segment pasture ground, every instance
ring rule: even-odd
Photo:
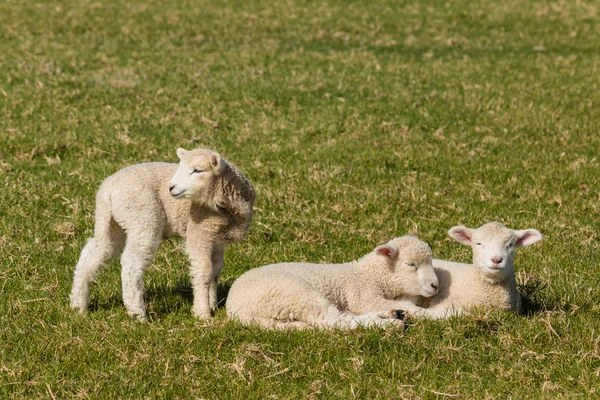
[[[596,1],[391,1],[214,1],[30,1],[2,0],[0,4],[0,398],[589,398],[600,395],[599,153],[600,149],[600,3]],[[267,332],[227,322],[223,308],[212,322],[199,322],[190,315],[191,294],[186,261],[178,241],[165,242],[145,277],[149,324],[132,322],[121,304],[119,263],[109,264],[92,287],[90,313],[80,317],[67,307],[72,273],[83,244],[93,231],[94,194],[103,178],[129,164],[148,161],[176,161],[175,148],[215,148],[239,166],[254,183],[258,193],[255,216],[247,241],[229,248],[220,287],[222,301],[234,279],[248,269],[272,262],[296,260],[341,262],[355,259],[393,237],[412,232],[431,244],[436,257],[468,262],[471,250],[447,239],[446,232],[453,225],[477,226],[494,219],[518,229],[535,227],[545,235],[543,242],[519,252],[516,259],[520,289],[527,298],[525,315],[491,312],[436,322],[414,321],[408,330],[361,329],[351,332]]]

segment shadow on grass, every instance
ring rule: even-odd
[[[148,309],[148,313],[156,314],[159,317],[177,312],[183,308],[189,310],[193,303],[193,292],[192,288],[189,284],[179,283],[174,286],[161,286],[149,288],[144,292],[144,300]],[[107,298],[91,298],[88,309],[91,312],[124,308],[121,291],[112,294]],[[224,308],[229,291],[231,287],[231,283],[219,283],[217,289],[217,295],[218,301],[217,306],[217,310]]]
[[[522,316],[531,317],[549,310],[548,306],[542,299],[541,295],[546,284],[537,279],[533,279],[526,283],[527,284],[517,285],[522,298]]]
[[[159,317],[175,313],[182,309],[190,310],[193,302],[193,291],[189,283],[182,282],[172,286],[160,286],[149,288],[145,291],[144,298],[148,308],[148,312],[154,314]],[[556,311],[564,308],[557,304],[549,304],[543,300],[543,290],[547,285],[540,280],[534,279],[525,284],[518,285],[518,289],[522,297],[522,315],[526,317],[531,317],[552,310]],[[90,297],[89,311],[92,312],[106,310],[112,310],[123,308],[122,294],[120,291],[111,294],[108,298],[99,298],[96,296]],[[231,282],[222,282],[218,284],[217,293],[218,298],[217,311],[225,307],[227,297],[231,287]],[[407,321],[407,328],[411,325],[409,318]]]

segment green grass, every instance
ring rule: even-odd
[[[31,2],[1,0],[0,15],[0,398],[593,398],[600,393],[599,153],[600,149],[600,3],[596,1],[340,1],[119,1]],[[92,287],[91,310],[85,317],[73,314],[67,306],[72,274],[84,241],[92,234],[95,190],[106,176],[129,164],[148,161],[176,161],[175,148],[214,147],[243,169],[257,189],[256,215],[247,240],[228,249],[220,288],[221,302],[234,279],[248,269],[277,261],[304,260],[341,262],[357,258],[392,237],[412,232],[430,243],[437,257],[467,262],[471,251],[446,238],[447,229],[459,223],[475,227],[494,219],[516,229],[537,228],[545,235],[543,242],[517,253],[518,280],[529,305],[526,315],[493,312],[439,322],[415,321],[406,332],[376,329],[347,332],[267,332],[227,322],[223,308],[211,323],[192,319],[187,261],[177,241],[164,244],[145,277],[149,324],[132,322],[122,307],[118,263],[106,267]]]

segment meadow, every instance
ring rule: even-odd
[[[0,398],[203,398],[207,399],[376,398],[594,398],[600,395],[600,209],[600,2],[584,0],[471,0],[270,1],[262,0],[32,1],[0,0]],[[131,321],[122,305],[119,262],[110,263],[93,283],[89,313],[73,314],[67,305],[73,271],[84,242],[92,234],[95,193],[102,179],[129,164],[151,161],[177,162],[175,149],[213,147],[239,166],[256,186],[255,217],[246,240],[227,249],[219,290],[221,306],[234,279],[250,268],[282,261],[342,262],[356,259],[390,238],[411,233],[430,243],[436,257],[468,262],[472,251],[446,237],[448,228],[460,224],[476,227],[495,219],[514,229],[536,228],[544,234],[543,241],[516,253],[517,280],[526,305],[525,313],[483,312],[442,321],[413,320],[406,331],[361,328],[355,331],[269,332],[227,321],[223,307],[210,322],[192,318],[188,261],[176,239],[164,243],[144,278],[149,323]]]

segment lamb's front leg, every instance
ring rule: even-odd
[[[224,264],[224,254],[225,248],[220,246],[215,246],[212,253],[212,262],[213,278],[211,281],[209,291],[209,303],[210,309],[214,312],[216,309],[218,301],[217,295],[218,279]]]
[[[212,255],[213,251],[211,247],[202,247],[200,248],[188,248],[188,252],[190,259],[190,273],[193,292],[193,303],[192,314],[196,317],[202,319],[208,319],[212,317],[211,313],[210,298],[211,283],[215,280]],[[216,296],[216,284],[215,286],[215,298]]]
[[[410,316],[432,319],[437,319],[445,317],[445,310],[440,310],[424,308],[416,305],[408,300],[388,300],[390,299],[380,298],[373,299],[369,302],[368,307],[370,311],[403,310]]]

